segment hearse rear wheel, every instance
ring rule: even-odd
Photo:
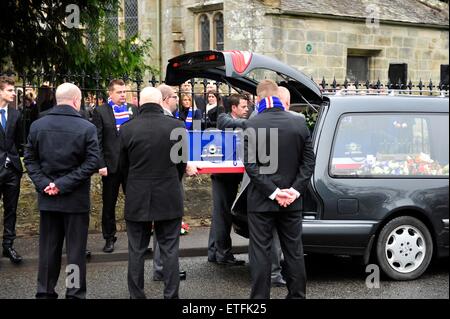
[[[433,252],[433,242],[429,230],[422,222],[415,218],[410,216],[402,216],[394,219],[387,223],[382,229],[377,240],[376,253],[379,264],[384,273],[389,277],[396,280],[412,280],[417,278],[423,274],[430,264]]]

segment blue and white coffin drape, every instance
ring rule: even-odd
[[[189,131],[189,163],[196,165],[200,174],[223,173],[242,173],[245,171],[243,163],[243,144],[241,140],[241,131],[229,130],[222,131],[220,130],[207,130],[205,131]]]

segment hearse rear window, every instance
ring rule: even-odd
[[[330,175],[338,177],[411,177],[416,176],[449,178],[449,121],[448,114],[397,114],[393,113],[385,114],[366,114],[345,114],[340,119],[333,143],[333,148],[330,166]]]

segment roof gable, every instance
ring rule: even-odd
[[[315,0],[281,0],[281,11],[285,13],[310,14],[328,15],[337,17],[366,18],[371,11],[369,6],[374,5],[379,8],[380,20],[421,24],[438,25],[442,26],[449,25],[449,4],[437,1],[413,0],[391,0],[387,1],[373,0],[323,0],[319,1]]]

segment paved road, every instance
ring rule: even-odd
[[[407,282],[398,282],[382,279],[379,288],[368,289],[364,281],[367,275],[364,268],[359,263],[348,257],[316,256],[306,256],[308,278],[307,297],[315,299],[334,298],[359,299],[363,298],[388,299],[392,298],[421,299],[449,299],[449,258],[437,262],[418,280]],[[180,292],[180,297],[184,298],[207,299],[247,299],[250,291],[250,278],[248,265],[235,267],[224,267],[206,262],[206,257],[180,258],[181,268],[187,271],[187,280],[181,283]],[[126,280],[127,262],[109,262],[105,263],[88,263],[88,298],[121,298],[128,299],[128,294]],[[35,266],[22,266],[17,268],[7,267],[1,267],[7,260],[3,258],[0,264],[0,298],[33,298],[35,293],[36,271]],[[149,259],[146,263],[146,292],[148,298],[162,298],[163,283],[151,281],[152,263]],[[273,288],[271,297],[275,299],[285,298],[286,288]],[[64,273],[61,273],[60,282],[57,290],[60,296],[64,296],[63,283]],[[248,261],[248,256],[244,254],[237,257]]]

